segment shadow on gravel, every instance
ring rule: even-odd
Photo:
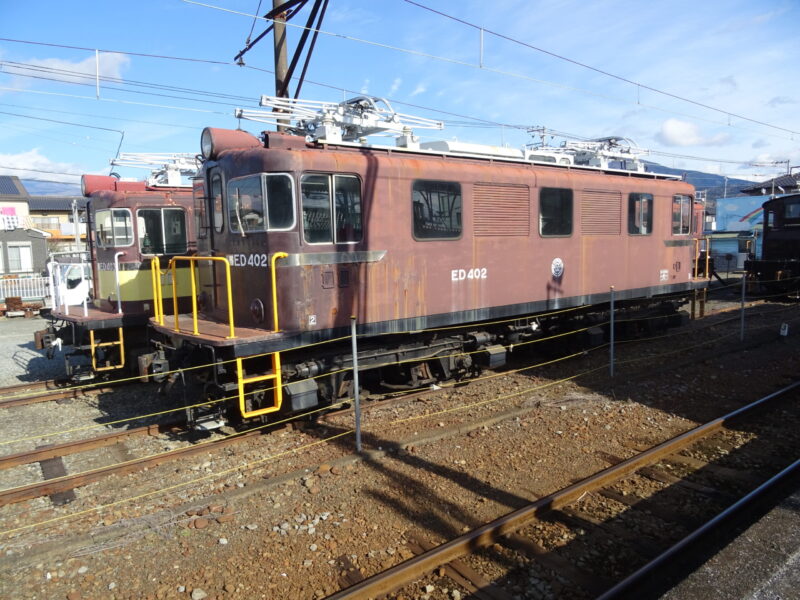
[[[37,350],[33,341],[17,345],[10,355],[14,371],[18,373],[17,378],[20,382],[36,382],[48,379],[54,379],[67,376],[62,357],[56,356],[52,359],[48,359],[44,350]]]
[[[507,574],[491,583],[518,594],[536,588],[546,597],[593,598],[638,569],[762,483],[770,474],[792,462],[798,440],[783,438],[779,444],[762,426],[731,424],[728,430],[762,434],[741,446],[722,449],[716,439],[681,454],[702,461],[694,468],[664,458],[657,466],[582,497],[570,506],[544,513],[540,519],[551,528],[545,542],[539,542],[536,559],[525,553],[527,535],[524,528],[518,540],[481,550],[482,556]],[[373,458],[367,451],[361,459],[399,495],[375,487],[364,492],[398,517],[411,519],[429,532],[430,541],[450,540],[485,523],[458,502],[444,495],[435,480],[446,479],[471,492],[506,506],[509,513],[535,500],[489,485],[472,475],[416,456],[388,441],[372,435],[363,436],[364,448],[382,448],[391,458]],[[658,598],[734,540],[745,529],[797,489],[797,476],[705,537],[686,547],[676,560],[648,576],[642,585],[624,593],[621,598]],[[346,430],[328,425],[303,428],[306,433],[323,439]],[[780,418],[794,425],[789,430],[800,431],[800,418],[796,410],[785,409]],[[349,453],[354,450],[351,436],[332,441]],[[645,498],[636,494],[644,487],[661,486],[660,490]],[[415,472],[411,476],[390,465],[398,460]],[[606,463],[620,462],[624,458],[605,454]],[[788,503],[787,509],[797,512],[797,504]],[[762,541],[765,545],[776,543],[774,539]],[[745,585],[728,580],[727,585]],[[754,464],[769,468],[753,468]]]

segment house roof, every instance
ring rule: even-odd
[[[28,199],[29,195],[24,187],[18,177],[14,176],[0,175],[0,198],[9,201],[23,201]]]
[[[84,197],[72,196],[30,196],[28,203],[30,211],[55,212],[59,211],[68,212],[72,210],[72,201],[76,199],[79,210],[84,210],[88,199]]]
[[[767,193],[771,192],[774,186],[776,192],[778,191],[777,187],[782,187],[786,191],[793,190],[796,188],[800,187],[800,174],[785,174],[751,186],[740,190],[741,192],[751,194],[751,193],[760,194],[762,189],[766,189]]]

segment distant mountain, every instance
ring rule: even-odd
[[[689,170],[672,168],[648,161],[644,161],[649,172],[671,174],[683,176],[687,182],[693,185],[697,190],[706,192],[706,209],[709,214],[716,214],[716,201],[720,198],[738,196],[741,189],[752,186],[754,182],[750,181],[726,177],[714,174]]]
[[[34,196],[43,195],[70,196],[81,196],[81,191],[80,184],[60,183],[31,180],[24,180],[23,178],[22,182],[29,194]]]

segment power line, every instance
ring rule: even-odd
[[[651,105],[643,104],[639,101],[634,102],[624,98],[619,98],[564,84],[536,78],[520,73],[493,68],[487,66],[391,45],[337,33],[307,27],[287,22],[285,26],[315,31],[328,36],[391,50],[430,59],[471,68],[483,71],[542,84],[605,99],[660,111],[670,114],[675,114],[741,129],[748,130],[728,122],[726,123],[712,121]],[[800,135],[799,132],[746,117],[696,102],[631,81],[625,80],[633,85],[684,101],[727,115],[729,119],[734,117],[794,135]],[[246,17],[255,17],[268,21],[272,20],[246,13],[204,3],[193,0],[182,0],[183,2]],[[523,45],[528,45],[508,37],[507,39]],[[500,37],[505,37],[500,34],[489,32]],[[472,27],[481,28],[470,23]],[[530,46],[536,50],[540,49]]]
[[[22,171],[27,171],[43,173],[63,175],[75,177],[81,177],[81,175],[72,173],[54,171],[37,169],[33,168],[27,168],[13,167],[5,165],[0,165],[0,169],[4,169]]]
[[[403,0],[404,2],[462,24],[480,31],[558,59],[640,88],[668,97],[692,104],[709,110],[764,126],[794,134],[798,132],[721,109],[687,98],[643,84],[558,54],[511,37],[485,28],[421,4],[413,0]]]
[[[56,77],[44,77],[19,73],[12,73],[18,76],[29,77],[62,83],[70,83],[76,85],[89,86],[93,84],[76,81],[65,81],[63,77],[69,77],[95,80],[95,76],[82,72],[7,61],[0,62],[0,64],[8,64],[17,69],[26,69],[53,74],[60,74],[62,78]],[[465,127],[493,127],[507,128],[513,130],[529,130],[530,126],[522,125],[506,124],[442,110],[397,100],[391,100],[395,104],[412,107],[436,113],[470,120],[476,122],[471,124],[453,121],[447,123],[452,126]],[[167,85],[141,81],[102,76],[101,80],[127,85],[174,91],[184,93],[248,101],[252,100],[246,97]],[[754,166],[774,166],[770,163],[766,163],[718,159],[677,154],[651,150],[649,153],[668,157],[711,162],[721,162]],[[200,99],[190,98],[137,90],[129,90],[112,86],[108,86],[104,89],[162,97],[167,97],[190,101],[203,102],[231,106],[236,106],[232,103],[211,101],[206,98]],[[99,100],[171,109],[226,115],[229,114],[214,111],[162,105],[104,98]],[[216,64],[232,65],[233,64],[219,61],[208,61],[204,59],[192,59],[163,55],[157,55],[123,51],[103,50],[105,52],[174,60],[192,60],[198,62],[212,62]],[[0,38],[0,40],[39,45],[76,49],[89,51],[93,49],[67,45]],[[98,98],[27,90],[18,90],[0,87],[0,90],[57,95],[81,99],[96,100]],[[309,81],[311,84],[330,89],[340,90],[349,93],[360,93],[360,92],[319,82]],[[270,70],[247,65],[245,68],[268,73],[274,73]],[[587,139],[587,138],[570,134],[561,134],[552,130],[545,131],[578,139]],[[60,122],[66,124],[70,124],[87,127],[91,126],[74,123]],[[122,133],[117,130],[95,127],[97,128]],[[14,115],[19,117],[36,118],[25,115]],[[330,35],[335,35],[339,37],[348,37],[336,34],[326,33]],[[0,111],[0,114],[14,114]],[[476,26],[465,22],[468,26],[477,27]],[[664,110],[657,107],[650,107],[659,110]],[[356,38],[346,38],[360,41]],[[200,4],[196,2],[189,2],[195,4]],[[48,120],[41,118],[37,118],[41,120]]]
[[[385,48],[414,55],[495,73],[501,75],[522,79],[614,101],[620,102],[687,118],[730,127],[781,139],[794,141],[794,137],[788,137],[756,131],[728,122],[722,122],[638,102],[634,103],[627,99],[614,97],[566,85],[539,79],[516,73],[504,71],[453,59],[388,45],[349,36],[306,27],[291,23],[286,23],[287,26],[319,32],[328,36]],[[102,49],[101,52],[162,59],[217,64],[231,66],[240,66],[230,62],[151,54],[119,50]],[[3,38],[0,41],[83,50],[93,52],[97,49],[69,45]],[[183,0],[184,2],[229,13],[266,20],[262,17],[198,2],[191,0]],[[325,88],[359,94],[361,92],[309,80],[309,83]],[[442,114],[453,114],[450,113],[405,102],[393,100],[396,104],[421,108]],[[274,71],[249,65],[239,67],[266,73],[274,74]],[[474,117],[459,115],[460,117],[491,123]],[[152,106],[182,110],[181,108],[157,105]],[[502,127],[519,128],[513,125],[497,124]],[[731,116],[736,116],[731,113],[720,111]],[[8,88],[0,88],[5,90],[18,91]],[[791,133],[797,133],[790,130],[784,130]]]

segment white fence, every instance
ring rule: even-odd
[[[49,277],[32,277],[28,278],[6,279],[0,279],[0,299],[4,300],[9,297],[21,297],[24,301],[39,300],[44,301],[49,295],[48,291],[49,281]]]

